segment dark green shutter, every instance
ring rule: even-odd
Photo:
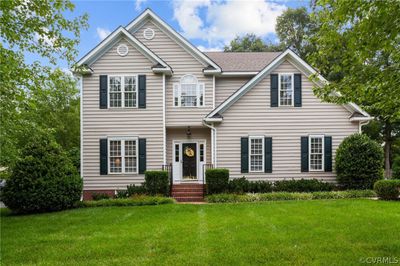
[[[301,172],[308,172],[309,170],[309,147],[308,143],[309,139],[308,136],[304,136],[306,137],[301,137]]]
[[[146,108],[146,75],[140,75],[138,76],[139,82],[139,108]]]
[[[249,141],[248,137],[242,137],[241,140],[241,173],[248,173],[249,171],[249,153],[248,155],[249,147]]]
[[[264,142],[264,155],[265,165],[264,167],[265,173],[272,173],[272,137],[265,137]]]
[[[142,138],[140,138],[139,141],[139,174],[144,174],[144,173],[146,170],[146,139]]]
[[[294,74],[294,106],[297,107],[301,107],[302,105],[302,87],[301,74]]]
[[[270,77],[270,85],[271,89],[270,94],[271,107],[278,107],[278,74],[271,74]]]
[[[107,82],[108,84],[108,79],[107,75],[100,75],[99,87],[99,101],[100,109],[107,109],[108,105],[107,101],[108,93],[108,89]]]
[[[332,137],[330,136],[325,136],[324,139],[324,156],[325,172],[331,172],[332,170]]]
[[[100,175],[107,175],[108,173],[108,143],[107,139],[100,139]]]

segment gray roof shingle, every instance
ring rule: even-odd
[[[223,72],[235,72],[239,71],[242,72],[257,72],[263,69],[267,65],[273,61],[273,60],[283,52],[205,52],[206,55],[217,64],[220,66]]]

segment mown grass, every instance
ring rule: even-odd
[[[361,260],[368,257],[400,257],[400,202],[389,202],[364,199],[344,199],[340,200],[287,201],[255,203],[192,205],[182,205],[176,204],[152,206],[83,208],[55,213],[20,216],[9,216],[7,211],[1,211],[1,265],[25,264],[46,265],[247,265],[251,264],[286,265],[359,265]]]

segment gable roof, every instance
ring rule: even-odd
[[[117,43],[121,36],[126,37],[127,41],[140,52],[151,61],[154,65],[153,70],[156,70],[160,72],[164,72],[168,73],[172,71],[168,64],[166,63],[137,39],[124,28],[120,26],[113,32],[108,36],[93,49],[82,58],[76,63],[77,67],[85,65],[90,65],[95,62],[98,58],[110,49],[113,45]]]
[[[261,71],[249,81],[235,92],[228,98],[206,116],[204,120],[216,121],[215,119],[223,120],[221,114],[226,110],[257,84],[267,75],[272,72],[275,68],[287,59],[291,59],[291,62],[296,66],[302,71],[309,76],[314,75],[318,78],[318,81],[322,84],[329,82],[324,78],[313,68],[291,50],[287,49],[277,57],[271,62]],[[368,119],[372,119],[372,117],[357,105],[353,103],[348,103],[343,106],[350,111],[359,113],[363,115],[363,120]],[[337,96],[341,94],[336,93]]]
[[[257,72],[261,71],[264,67],[270,63],[278,56],[283,52],[205,52],[205,54],[220,66],[223,72]]]
[[[174,40],[179,44],[188,52],[199,61],[207,67],[212,66],[212,73],[216,73],[221,72],[221,68],[212,60],[199,50],[176,31],[170,26],[162,20],[159,16],[154,13],[151,9],[147,8],[146,10],[126,26],[126,30],[133,32],[137,31],[143,24],[147,19],[151,18],[156,24],[158,26],[163,29],[168,36]]]

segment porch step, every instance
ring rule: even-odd
[[[204,201],[204,197],[174,197],[176,201],[181,202],[202,202]]]
[[[204,185],[200,184],[174,184],[172,187],[172,197],[176,199],[179,202],[200,202],[204,201]]]

